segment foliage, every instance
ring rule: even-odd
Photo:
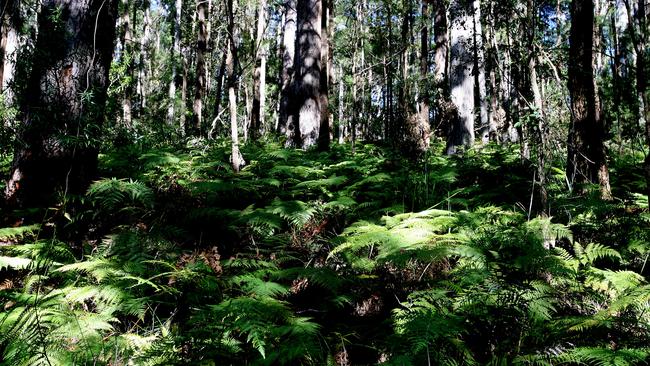
[[[243,146],[250,163],[239,175],[228,169],[228,144],[216,142],[187,148],[117,148],[101,157],[101,171],[109,177],[94,182],[67,221],[56,223],[56,213],[42,223],[0,229],[0,263],[4,276],[0,329],[3,359],[12,364],[133,364],[154,365],[185,364],[331,364],[343,358],[354,364],[383,362],[390,365],[447,364],[607,364],[638,365],[647,361],[650,290],[644,275],[648,251],[647,214],[636,215],[634,200],[602,204],[586,198],[579,201],[557,194],[558,218],[532,217],[522,208],[530,193],[514,185],[505,193],[499,177],[510,173],[512,182],[525,181],[530,167],[521,163],[512,150],[491,146],[470,153],[472,158],[435,157],[413,164],[377,146],[357,144],[354,155],[347,146],[336,146],[328,153],[286,150],[274,142]],[[76,232],[86,232],[81,243],[63,239]],[[621,226],[634,235],[616,234]]]

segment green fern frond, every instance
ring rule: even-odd
[[[40,225],[36,224],[34,225],[5,228],[0,228],[0,243],[5,242],[14,242],[22,240],[28,237],[33,237],[37,235],[41,227]]]

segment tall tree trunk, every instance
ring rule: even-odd
[[[633,15],[633,7],[632,0],[624,0],[629,25],[631,29],[632,42],[636,56],[636,90],[639,109],[638,112],[640,125],[645,126],[645,135],[647,144],[650,146],[650,89],[647,78],[650,73],[650,58],[646,52],[650,47],[650,9],[643,0],[636,0],[636,11]],[[648,154],[644,162],[644,168],[646,176],[648,201],[650,205],[650,154]]]
[[[570,182],[575,185],[582,185],[586,183],[599,183],[601,187],[601,198],[610,198],[605,150],[603,142],[603,129],[596,103],[596,94],[593,70],[593,42],[594,8],[593,0],[573,0],[571,6],[571,23],[569,61],[569,90],[571,97],[572,121],[569,133],[568,143],[567,176]]]
[[[330,47],[329,28],[331,7],[330,5],[335,0],[321,0],[322,13],[321,22],[321,63],[322,69],[320,75],[320,119],[318,143],[318,148],[322,151],[328,150],[330,143],[330,122],[329,101],[330,69]]]
[[[346,121],[345,115],[344,94],[345,96],[344,84],[345,82],[343,76],[343,67],[339,65],[339,71],[337,76],[338,80],[339,87],[338,94],[338,143],[343,145],[344,141]]]
[[[452,15],[450,34],[451,38],[451,65],[450,70],[451,100],[458,111],[458,116],[451,122],[451,130],[448,137],[446,153],[450,155],[455,154],[459,146],[471,147],[474,143],[474,80],[472,72],[474,58],[471,49],[473,37],[473,12],[467,1],[461,0],[452,0],[450,11]]]
[[[181,59],[183,72],[182,74],[181,87],[181,100],[179,114],[179,122],[180,132],[182,136],[185,136],[187,129],[186,123],[187,115],[186,117],[187,99],[188,79],[189,67],[189,63],[187,54],[189,50],[184,46],[182,53]]]
[[[4,14],[0,22],[0,92],[4,97],[5,104],[10,105],[14,105],[14,91],[13,82],[16,69],[16,62],[18,58],[18,44],[19,40],[18,33],[18,28],[16,22],[19,12],[19,7],[20,3],[14,0],[8,0],[0,9]]]
[[[489,77],[489,111],[489,125],[488,132],[490,141],[499,142],[499,127],[504,124],[505,112],[501,106],[499,99],[499,88],[497,84],[497,80],[498,58],[496,34],[494,27],[494,5],[491,1],[489,4],[489,14],[490,20],[486,32],[487,55],[486,60],[486,67]]]
[[[236,89],[237,77],[236,73],[237,65],[237,48],[235,35],[237,31],[234,20],[235,6],[234,0],[227,0],[228,32],[229,38],[227,52],[226,70],[228,89],[229,108],[231,133],[231,163],[234,171],[238,173],[245,164],[243,157],[239,149],[239,138],[237,118],[237,106]]]
[[[121,104],[122,104],[122,116],[120,121],[123,128],[132,128],[132,99],[133,89],[134,67],[134,59],[135,55],[133,45],[134,41],[133,36],[133,26],[131,20],[131,6],[129,0],[122,0],[122,13],[121,17],[122,33],[122,45],[124,46],[123,59],[126,64],[126,84],[123,92]]]
[[[137,94],[139,98],[139,109],[141,114],[143,114],[147,106],[148,72],[147,74],[148,63],[149,65],[153,62],[149,51],[151,22],[150,5],[151,5],[149,0],[143,0],[142,5],[144,14],[143,17],[143,26],[139,44],[140,45],[139,54],[137,88]]]
[[[265,119],[266,89],[266,72],[267,50],[264,38],[265,38],[266,18],[267,12],[266,7],[267,3],[266,0],[259,0],[257,15],[257,21],[256,44],[255,48],[256,52],[256,65],[253,77],[253,97],[252,112],[250,124],[250,135],[252,139],[257,140],[261,134]]]
[[[14,5],[12,0],[7,0],[0,8],[0,13],[2,16],[0,19],[0,93],[1,95],[5,88],[5,77],[4,72],[6,60],[10,57],[10,55],[7,49],[9,38],[9,31],[13,28],[11,19],[12,11]]]
[[[417,118],[413,112],[409,102],[411,91],[411,87],[408,79],[409,73],[409,54],[411,41],[410,38],[410,32],[412,17],[411,0],[402,0],[402,6],[403,10],[401,28],[401,48],[399,64],[402,81],[398,93],[398,100],[401,117],[406,123],[402,131],[406,130],[410,130],[411,118]],[[408,132],[407,135],[400,138],[400,143],[409,140]],[[361,47],[361,52],[363,52],[363,47]]]
[[[407,130],[411,146],[414,156],[419,157],[429,149],[430,145],[430,126],[429,117],[430,113],[429,102],[429,41],[429,26],[431,14],[428,1],[422,1],[422,24],[421,29],[420,76],[420,88],[418,106],[418,114],[417,118],[412,118],[408,120],[412,122]]]
[[[173,125],[175,118],[176,92],[178,66],[179,62],[179,58],[181,58],[180,46],[181,38],[180,40],[182,5],[182,0],[175,0],[175,11],[173,31],[172,64],[172,74],[169,87],[169,102],[167,114],[167,121],[170,126]]]
[[[193,110],[192,134],[197,136],[201,134],[201,130],[203,121],[203,103],[206,93],[206,87],[207,83],[206,78],[206,66],[205,59],[207,50],[208,36],[207,30],[208,4],[206,0],[198,0],[196,8],[197,24],[198,28],[196,50],[196,71]]]
[[[445,0],[436,0],[434,12],[434,26],[435,48],[434,63],[435,65],[434,80],[438,88],[447,83],[447,76],[448,66],[447,57],[449,52],[447,14],[447,8],[445,4]]]
[[[287,144],[292,144],[294,139],[295,125],[293,119],[293,114],[290,109],[293,92],[292,88],[293,82],[296,44],[297,26],[297,5],[296,0],[286,0],[284,4],[284,18],[282,48],[282,68],[280,74],[280,102],[279,111],[278,132],[282,135],[287,135]]]
[[[487,92],[485,72],[485,59],[483,41],[483,34],[481,14],[481,4],[479,0],[473,0],[473,21],[474,59],[475,81],[480,109],[480,123],[481,139],[483,143],[489,142],[489,112]]]
[[[535,185],[540,206],[540,211],[544,216],[548,208],[548,196],[546,188],[547,182],[546,166],[547,154],[547,135],[546,118],[543,103],[543,99],[538,80],[537,71],[537,62],[538,54],[536,45],[537,33],[537,9],[533,0],[527,0],[527,17],[525,26],[528,31],[527,37],[528,41],[527,49],[528,57],[527,67],[528,71],[529,92],[527,96],[532,96],[533,103],[530,109],[532,118],[536,122],[536,126],[529,127],[534,130],[536,143],[537,161],[537,181]]]
[[[98,137],[93,131],[99,130],[95,124],[101,124],[108,83],[108,74],[112,58],[117,8],[117,1],[90,0],[82,3],[72,0],[49,0],[43,2],[38,19],[38,36],[35,47],[39,58],[34,60],[28,82],[21,100],[21,127],[18,138],[21,143],[15,151],[10,178],[6,187],[6,199],[11,204],[25,205],[50,204],[54,191],[61,190],[65,193],[82,193],[96,173],[98,150],[94,143]],[[91,101],[86,100],[86,95],[91,95]]]
[[[434,79],[436,96],[434,114],[435,112],[435,125],[436,133],[440,136],[447,136],[450,129],[450,123],[457,118],[457,112],[449,97],[448,73],[449,69],[448,55],[449,51],[448,25],[447,18],[447,6],[445,0],[436,0],[434,12],[434,27],[435,47],[434,62],[435,66]]]
[[[294,110],[297,123],[295,140],[296,146],[306,149],[315,145],[318,141],[320,121],[320,84],[321,62],[321,0],[298,0],[298,21],[295,64],[295,95],[293,99],[295,106]]]

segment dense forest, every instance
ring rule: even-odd
[[[650,365],[650,219],[650,2],[643,0],[0,0],[0,365]]]

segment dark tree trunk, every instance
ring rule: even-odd
[[[38,19],[39,32],[35,50],[36,54],[28,83],[22,98],[20,115],[21,125],[11,173],[6,189],[6,198],[10,204],[26,205],[47,204],[51,202],[52,194],[58,190],[68,193],[82,193],[95,175],[97,163],[97,131],[104,117],[103,112],[108,82],[108,73],[112,58],[118,0],[105,1],[101,0],[44,0]]]
[[[329,67],[330,63],[330,53],[331,53],[329,37],[329,26],[331,4],[335,0],[322,0],[321,35],[321,62],[322,70],[320,74],[320,122],[318,142],[318,146],[320,150],[324,151],[329,149],[330,141],[330,123],[329,100],[329,95],[330,75],[331,71]]]
[[[296,0],[287,0],[284,4],[284,19],[283,30],[282,53],[282,63],[280,75],[280,102],[279,111],[278,132],[282,135],[286,135],[288,139],[288,143],[292,143],[293,139],[293,132],[295,128],[293,121],[293,114],[290,108],[290,101],[292,97],[292,89],[294,69],[296,41],[297,23],[297,17]]]
[[[196,71],[193,110],[193,121],[191,129],[191,133],[196,136],[200,135],[203,121],[203,101],[206,94],[207,80],[206,63],[205,59],[207,50],[208,36],[207,29],[208,7],[207,1],[202,0],[198,0],[197,9],[197,25],[198,27],[196,49]]]
[[[430,126],[429,117],[430,113],[429,102],[429,86],[428,82],[429,78],[429,35],[430,9],[427,1],[422,1],[422,20],[421,35],[420,72],[419,78],[421,79],[420,86],[418,108],[418,112],[417,116],[409,116],[407,128],[409,150],[413,157],[420,157],[430,148]]]
[[[253,76],[253,99],[251,117],[249,132],[250,137],[254,140],[258,139],[261,134],[265,119],[266,85],[266,61],[267,55],[266,46],[264,42],[264,35],[266,24],[266,0],[259,0],[257,14],[256,53],[256,64]]]
[[[294,97],[292,101],[296,107],[291,109],[295,113],[294,118],[297,123],[295,134],[295,143],[298,147],[306,149],[315,145],[318,142],[321,110],[320,103],[321,46],[321,0],[298,0],[298,23],[296,44]]]
[[[582,186],[586,183],[600,183],[602,198],[610,198],[609,179],[604,143],[604,130],[597,106],[595,84],[593,72],[593,45],[594,7],[593,0],[573,0],[571,7],[571,23],[569,60],[568,65],[569,81],[568,86],[571,97],[572,120],[569,133],[568,144],[567,177],[572,184]]]

